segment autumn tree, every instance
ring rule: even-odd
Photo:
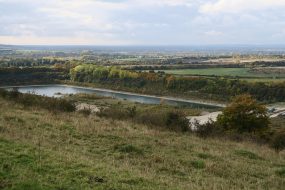
[[[231,130],[241,132],[251,132],[261,130],[267,128],[269,123],[269,119],[267,115],[267,111],[266,107],[260,104],[254,99],[249,95],[244,94],[246,95],[240,95],[235,97],[229,105],[224,109],[222,114],[218,116],[217,123],[226,130]]]

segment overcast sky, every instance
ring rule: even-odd
[[[221,44],[285,44],[285,0],[0,0],[0,44],[39,44],[58,45],[62,44],[87,45],[198,45]]]

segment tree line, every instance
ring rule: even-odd
[[[60,59],[44,58],[7,58],[5,59],[0,59],[0,68],[13,67],[27,67],[44,66],[51,66],[57,64],[65,64],[70,62],[67,60]]]
[[[221,100],[228,100],[232,97],[241,94],[250,94],[259,101],[268,102],[285,101],[285,82],[272,83],[260,82],[256,82],[254,83],[236,79],[230,79],[219,77],[214,78],[198,77],[177,77],[168,74],[151,72],[141,72],[126,70],[116,67],[108,67],[92,65],[84,65],[86,64],[77,66],[70,71],[71,80],[76,82],[99,83],[105,85],[113,86],[116,85],[116,88],[127,87],[134,91],[151,93],[156,94],[159,92],[174,93],[181,95],[190,95],[194,93],[199,93],[212,98],[217,98]]]
[[[0,85],[7,85],[28,84],[35,84],[52,83],[56,82],[58,80],[69,80],[69,70],[64,68],[60,68],[40,67],[27,67],[23,68],[12,67],[8,68],[0,68]]]

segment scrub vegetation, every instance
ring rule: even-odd
[[[0,98],[0,179],[1,189],[282,189],[285,184],[284,176],[285,162],[284,152],[276,152],[270,148],[245,141],[237,142],[212,138],[205,139],[197,137],[189,132],[183,133],[153,128],[127,120],[123,121],[106,119],[93,114],[88,116],[74,112],[62,112],[54,113],[36,106],[26,107],[20,104]]]

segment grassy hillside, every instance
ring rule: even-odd
[[[131,122],[108,120],[92,115],[87,117],[77,113],[54,113],[34,107],[25,108],[19,105],[0,99],[0,189],[125,189],[234,189],[282,189],[285,185],[285,152],[278,154],[266,147],[244,142],[240,143],[209,139],[205,140],[195,137],[194,135],[155,130],[142,125],[138,125]]]

